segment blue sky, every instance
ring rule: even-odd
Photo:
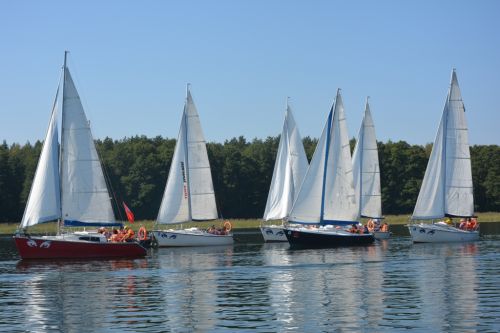
[[[64,50],[70,50],[69,65],[96,138],[110,137],[116,139],[137,135],[177,137],[187,82],[191,83],[193,97],[197,105],[207,141],[221,141],[242,135],[249,139],[278,135],[282,125],[286,97],[291,96],[290,102],[302,136],[319,137],[337,88],[342,89],[350,137],[356,136],[364,108],[365,99],[369,94],[378,140],[404,140],[412,144],[424,144],[433,141],[447,92],[452,68],[456,67],[467,114],[471,144],[500,144],[500,103],[500,1],[275,1],[271,0],[209,1],[4,1],[0,2],[0,140],[23,143],[43,140],[60,74]]]

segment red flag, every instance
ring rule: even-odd
[[[133,213],[125,203],[126,202],[121,202],[123,203],[123,207],[124,207],[127,218],[129,222],[134,223],[134,215]]]

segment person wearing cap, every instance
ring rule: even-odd
[[[124,235],[122,239],[122,241],[126,242],[128,241],[132,241],[135,235],[134,231],[130,228],[127,226],[125,226],[124,229]]]

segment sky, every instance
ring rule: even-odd
[[[188,82],[199,113],[206,141],[220,142],[243,135],[249,140],[278,135],[281,131],[287,96],[302,136],[319,137],[337,89],[341,87],[350,138],[356,136],[362,119],[366,97],[370,95],[370,105],[379,142],[406,140],[410,145],[433,142],[449,86],[452,68],[456,68],[465,106],[471,144],[499,144],[500,104],[497,99],[500,95],[500,1],[425,0],[411,1],[219,0],[159,1],[92,0],[80,1],[0,1],[0,141],[23,144],[44,139],[66,49],[70,51],[68,64],[80,95],[95,138],[121,139],[137,135],[177,137]]]

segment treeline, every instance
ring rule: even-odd
[[[114,199],[116,217],[124,219],[120,202],[125,201],[135,214],[137,219],[155,219],[160,205],[175,145],[175,139],[167,139],[160,137],[150,138],[143,136],[138,136],[119,140],[106,139],[96,141],[98,151],[102,159],[109,187],[112,191]],[[220,143],[207,143],[218,207],[221,215],[227,218],[258,218],[262,216],[272,175],[279,137],[269,137],[265,140],[257,139],[248,142],[243,136]],[[403,141],[389,143],[378,142],[381,176],[383,210],[384,214],[410,214],[413,209],[431,150],[431,143],[425,146],[411,145]],[[41,143],[20,145],[3,143],[0,147],[0,222],[16,222],[21,220],[42,145]],[[496,145],[471,146],[472,168],[476,211],[500,211],[500,147]],[[303,139],[308,159],[311,159],[317,140],[307,137]],[[350,144],[354,147],[354,139]]]

